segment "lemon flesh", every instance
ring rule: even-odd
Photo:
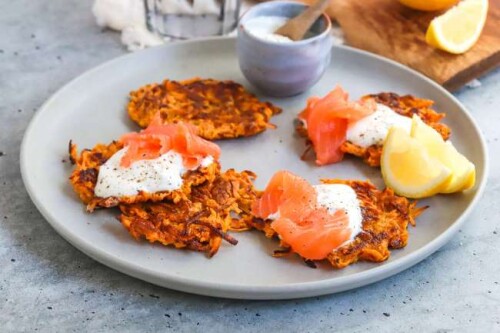
[[[421,198],[431,196],[441,192],[449,181],[452,174],[451,170],[449,169],[437,159],[430,156],[424,145],[409,135],[404,129],[396,127],[392,127],[389,131],[384,144],[381,159],[381,169],[383,178],[387,186],[392,189],[398,194],[410,198]]]
[[[399,0],[402,4],[413,9],[425,11],[433,11],[442,10],[450,7],[456,4],[460,0]]]
[[[442,15],[432,20],[426,34],[426,40],[428,44],[439,49],[455,54],[460,54],[465,52],[471,48],[476,43],[480,36],[486,20],[488,11],[488,0],[464,0],[456,6],[452,8]]]
[[[475,166],[464,156],[458,152],[451,142],[445,142],[439,133],[431,127],[424,123],[418,116],[414,116],[412,120],[411,137],[418,141],[423,145],[430,156],[438,160],[449,169],[453,172],[446,186],[441,190],[441,193],[451,193],[468,189],[474,186],[475,180]]]

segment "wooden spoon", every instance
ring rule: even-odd
[[[275,34],[281,35],[289,38],[294,41],[302,40],[313,24],[322,14],[325,11],[329,4],[330,0],[318,0],[310,6],[303,12],[297,16],[291,19],[281,27],[275,31]]]

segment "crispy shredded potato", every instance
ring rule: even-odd
[[[248,228],[247,221],[251,218],[250,213],[251,205],[257,194],[252,183],[256,175],[249,171],[237,172],[232,169],[218,175],[214,180],[192,188],[189,198],[178,202],[164,201],[160,203],[143,203],[128,205],[120,205],[121,214],[118,218],[134,238],[139,239],[144,238],[151,242],[158,242],[164,245],[204,252],[212,257],[218,250],[223,239],[235,246],[238,241],[226,233],[228,231],[240,231]]]
[[[223,139],[252,136],[275,126],[270,123],[271,117],[281,112],[281,109],[268,102],[261,102],[252,94],[239,84],[231,81],[221,81],[209,79],[195,78],[179,82],[166,79],[162,84],[150,84],[130,93],[130,101],[127,108],[130,118],[141,127],[147,127],[155,115],[159,112],[165,123],[173,123],[181,121],[193,124],[197,129],[198,135],[208,140]]]
[[[440,133],[444,140],[448,139],[451,133],[450,128],[446,125],[439,122],[445,117],[445,113],[438,113],[432,109],[433,101],[414,97],[410,95],[400,96],[394,93],[382,93],[364,96],[363,99],[373,98],[376,102],[387,106],[402,116],[411,117],[415,114],[419,116],[424,122]],[[365,163],[371,166],[376,167],[380,166],[380,160],[382,152],[382,146],[378,145],[374,145],[367,148],[361,147],[350,142],[346,141],[340,148],[344,153],[354,155],[363,159]],[[307,131],[303,126],[302,122],[298,122],[296,130],[302,137],[307,137]],[[306,154],[312,144],[308,139],[307,144],[309,148],[306,150]]]
[[[389,249],[397,249],[405,247],[408,241],[408,233],[407,228],[408,224],[415,225],[415,218],[423,212],[427,207],[416,208],[416,202],[411,202],[407,199],[396,195],[389,188],[382,191],[377,190],[375,186],[369,182],[359,181],[350,181],[330,179],[326,179],[321,182],[328,184],[345,184],[351,186],[355,191],[360,202],[363,216],[362,232],[356,236],[353,241],[337,249],[326,258],[334,268],[343,268],[358,261],[382,262],[388,259],[390,255]],[[277,234],[271,227],[271,220],[254,219],[248,222],[253,227],[265,233],[267,238],[277,238]],[[291,252],[287,244],[281,241],[279,245],[285,249],[274,252],[276,256],[282,256]]]
[[[87,210],[91,212],[97,207],[103,207],[107,208],[116,206],[121,203],[125,203],[129,204],[133,203],[150,201],[155,202],[167,199],[171,200],[175,203],[187,199],[191,191],[191,187],[201,184],[207,181],[213,181],[219,172],[220,168],[219,163],[213,163],[207,167],[203,167],[193,171],[187,171],[183,177],[183,184],[180,189],[173,191],[164,191],[152,193],[141,192],[134,196],[114,197],[101,198],[95,196],[94,191],[97,182],[99,169],[114,153],[123,148],[121,143],[115,141],[108,145],[98,144],[92,150],[84,149],[78,156],[77,146],[70,141],[69,147],[70,161],[76,166],[70,177],[70,181],[79,197],[87,206]]]

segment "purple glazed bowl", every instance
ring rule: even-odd
[[[259,4],[253,7],[244,14],[238,26],[237,49],[240,68],[247,80],[264,93],[271,96],[280,97],[292,96],[304,92],[316,83],[322,76],[330,62],[333,41],[331,34],[331,22],[327,16],[323,15],[315,22],[310,30],[314,36],[297,42],[285,43],[273,42],[260,39],[250,34],[245,27],[245,23],[252,18],[264,16],[276,16],[292,18],[302,12],[307,7],[303,3],[283,1],[273,1]]]

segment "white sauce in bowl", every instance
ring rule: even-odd
[[[293,40],[287,37],[279,35],[274,33],[277,29],[284,25],[289,19],[289,18],[277,16],[258,16],[250,19],[243,24],[249,34],[256,38],[266,41],[270,42],[281,43],[293,43]]]
[[[183,162],[182,155],[174,151],[170,151],[162,155],[155,159],[141,160],[132,163],[129,167],[125,168],[120,165],[120,161],[128,148],[126,147],[117,152],[100,167],[96,186],[94,192],[96,196],[100,198],[130,196],[135,195],[140,191],[151,193],[163,191],[172,191],[181,188],[183,181],[182,177],[188,170],[184,167]],[[202,160],[200,166],[205,167],[213,163],[214,160],[212,156],[208,156]]]

